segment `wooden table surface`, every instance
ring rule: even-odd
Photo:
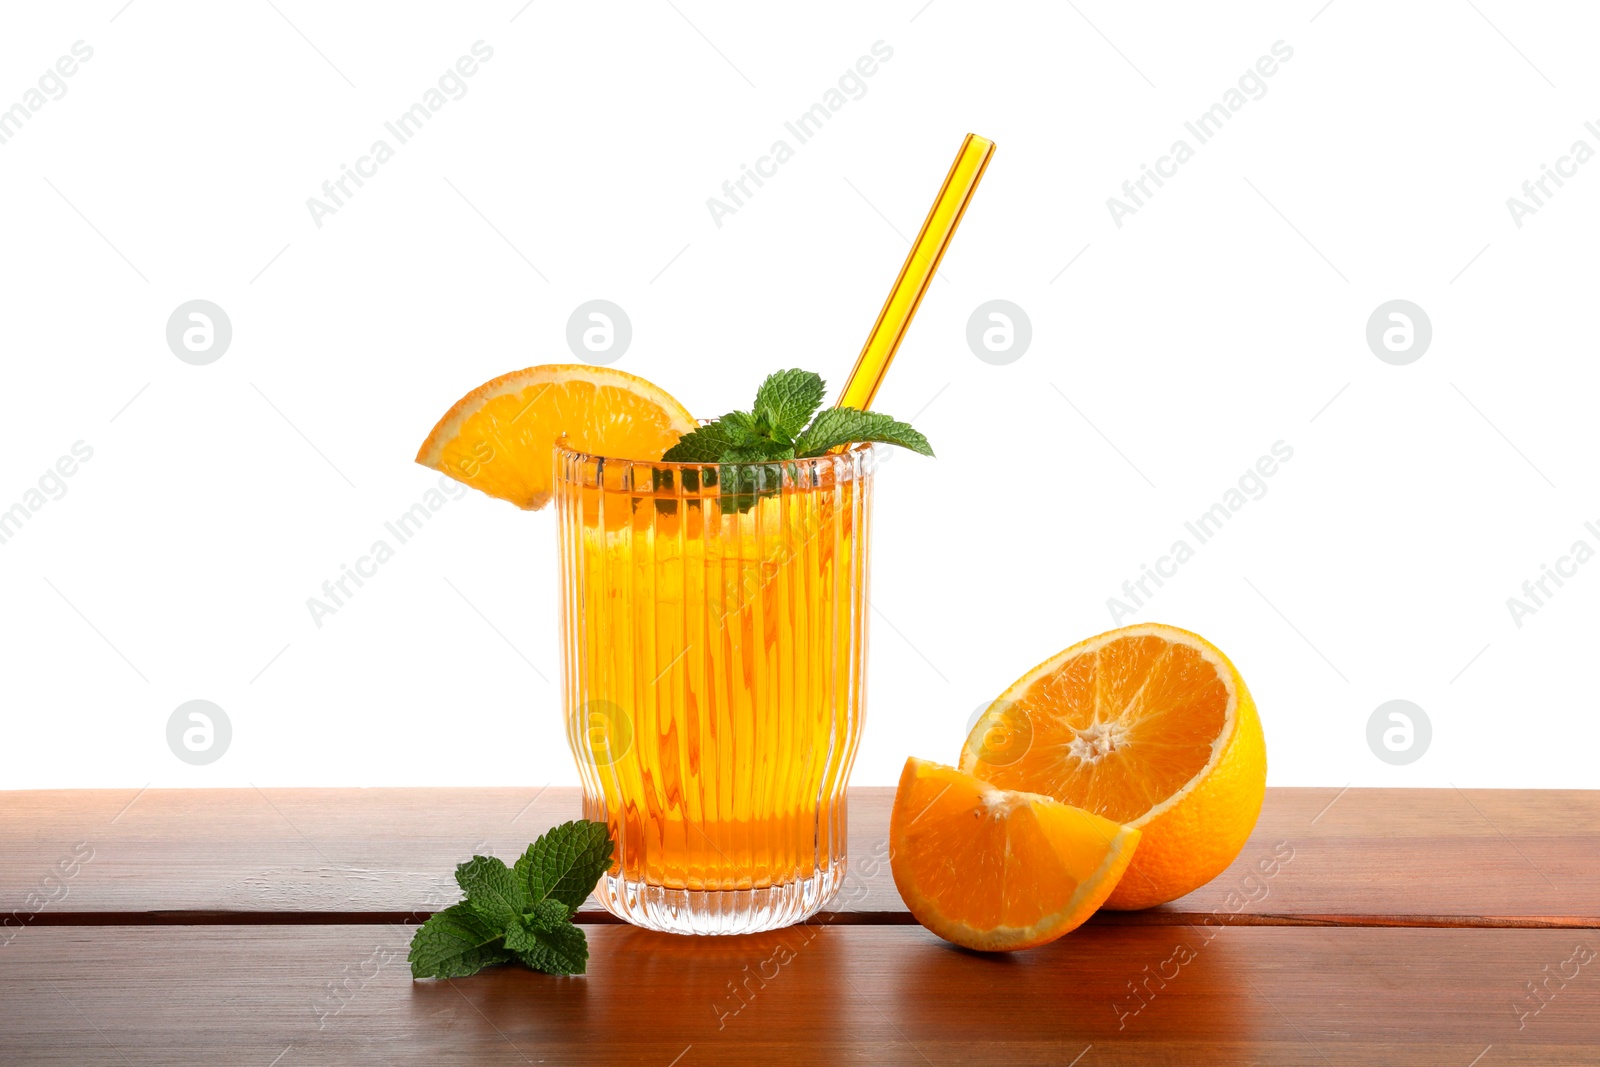
[[[714,1063],[1101,1064],[1600,1064],[1600,791],[1271,789],[1254,835],[1234,867],[1188,898],[1142,913],[1104,913],[1055,944],[1008,956],[988,957],[950,947],[913,923],[897,896],[886,864],[889,789],[851,791],[851,877],[831,908],[801,927],[750,937],[692,939],[641,931],[588,911],[589,974],[559,979],[505,966],[451,982],[412,982],[404,957],[415,922],[457,898],[452,867],[475,851],[511,857],[547,827],[579,813],[574,789],[268,790],[0,791],[0,1064],[423,1064],[492,1062],[685,1066]],[[1275,856],[1277,873],[1264,878],[1256,864]]]

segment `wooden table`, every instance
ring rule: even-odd
[[[0,1064],[379,1064],[504,1063],[694,1065],[715,1063],[1010,1064],[1434,1064],[1455,1067],[1600,1063],[1600,791],[1271,789],[1257,831],[1233,868],[1183,901],[1142,913],[1105,913],[1053,945],[1005,957],[971,954],[943,943],[910,921],[888,875],[886,831],[891,790],[851,792],[852,872],[833,909],[793,929],[748,937],[694,939],[649,933],[586,911],[592,956],[587,976],[559,979],[505,966],[465,980],[412,982],[404,957],[414,923],[457,897],[450,872],[473,851],[510,857],[546,828],[579,812],[571,790],[272,790],[3,792],[0,796]]]

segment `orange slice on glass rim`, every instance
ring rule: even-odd
[[[656,461],[697,423],[685,407],[664,390],[644,378],[610,368],[586,365],[541,365],[509,373],[485,383],[461,398],[439,421],[418,451],[415,462],[442,472],[474,488],[528,510],[542,509],[551,497],[555,447],[560,446],[600,456],[641,461]]]

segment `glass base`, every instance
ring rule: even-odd
[[[761,889],[718,891],[673,889],[608,875],[603,876],[593,894],[609,912],[635,925],[664,932],[699,935],[737,935],[779,929],[801,921],[816,913],[840,890],[847,872],[847,862],[842,858],[812,876]]]

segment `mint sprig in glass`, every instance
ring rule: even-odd
[[[752,410],[730,412],[683,436],[663,457],[663,462],[716,465],[716,469],[705,474],[708,489],[714,482],[721,486],[721,505],[725,511],[746,512],[757,500],[777,492],[785,473],[780,465],[785,461],[820,457],[853,444],[876,443],[897,445],[931,457],[934,453],[925,436],[910,426],[882,413],[837,407],[820,411],[827,385],[818,373],[791,368],[770,374],[758,389]],[[694,479],[693,472],[685,472],[686,479]]]

